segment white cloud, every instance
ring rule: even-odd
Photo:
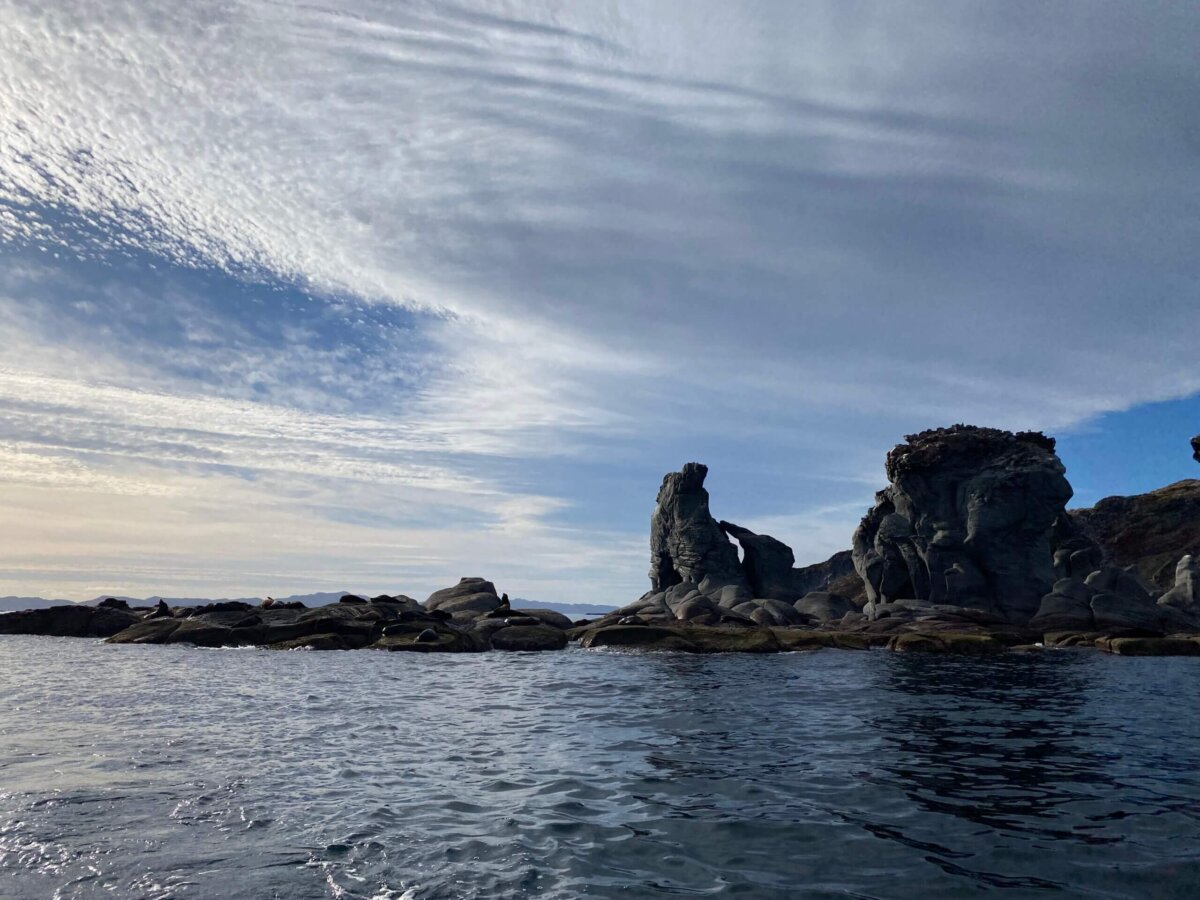
[[[782,488],[758,507],[740,495],[725,503],[777,524],[805,559],[836,543],[823,508],[857,501],[883,450],[906,431],[957,420],[1056,429],[1129,405],[1200,392],[1196,366],[1194,101],[1190,99],[1199,14],[1161,5],[1024,5],[965,3],[936,13],[912,3],[441,3],[359,0],[331,5],[0,0],[0,240],[39,252],[52,278],[1,305],[0,398],[8,483],[145,497],[254,476],[273,490],[325,497],[321,515],[350,515],[362,484],[435,515],[440,508],[560,542],[555,515],[595,500],[587,483],[543,491],[518,489],[551,460],[604,457],[669,468],[691,455],[776,469]],[[279,310],[275,345],[243,328],[226,309],[119,283],[105,302],[61,284],[75,256],[137,261],[148,251],[166,261],[417,310],[418,347],[403,332],[380,334],[391,353],[318,346],[313,324]],[[67,330],[66,295],[80,316],[109,308],[120,321]],[[529,572],[566,553],[529,539]],[[169,306],[179,333],[165,337],[150,325],[155,306]],[[583,559],[595,542],[575,533],[566,546]],[[641,581],[641,563],[627,565],[622,583]]]

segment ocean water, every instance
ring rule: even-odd
[[[7,898],[362,898],[806,897],[947,898],[986,893],[1018,897],[1200,897],[1200,659],[1123,659],[1073,650],[981,660],[827,651],[769,656],[636,655],[611,651],[447,656],[110,646],[86,640],[0,636],[0,896]]]

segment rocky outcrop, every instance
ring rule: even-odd
[[[683,583],[697,584],[704,582],[715,589],[726,585],[747,586],[736,550],[709,511],[709,495],[703,485],[708,471],[706,466],[693,462],[685,464],[680,472],[670,473],[664,477],[651,521],[651,568],[649,574],[653,591],[663,591]]]
[[[630,605],[593,621],[574,623],[555,611],[514,609],[491,581],[475,577],[431,594],[424,605],[405,595],[332,595],[340,601],[309,609],[302,603],[224,601],[201,606],[132,610],[119,601],[0,615],[0,632],[106,637],[114,644],[189,644],[207,647],[245,646],[311,650],[375,649],[402,652],[554,652],[576,639],[585,647],[686,651],[767,653],[831,647],[974,655],[1083,646],[1124,655],[1196,654],[1200,645],[1200,556],[1192,553],[1200,523],[1200,481],[1182,482],[1137,498],[1109,498],[1090,510],[1064,511],[1072,492],[1050,437],[957,425],[911,436],[887,456],[888,485],[854,534],[854,548],[818,565],[795,568],[793,551],[778,539],[711,516],[703,466],[693,462],[664,478],[651,526],[651,590]]]
[[[797,596],[802,597],[813,592],[829,592],[845,598],[860,609],[866,602],[865,584],[855,569],[852,550],[845,550],[836,553],[824,562],[795,569],[792,574],[792,584]]]
[[[135,615],[109,634],[111,644],[190,644],[207,647],[260,646],[275,649],[375,649],[411,652],[479,652],[487,650],[561,650],[567,643],[566,630],[573,625],[566,617],[549,610],[511,611],[490,582],[480,578],[464,578],[456,586],[435,592],[425,606],[404,595],[378,595],[368,601],[348,594],[337,603],[311,608],[281,604],[252,608],[240,603],[223,603],[201,607],[154,611],[144,617]]]
[[[111,605],[92,606],[72,604],[0,614],[0,634],[24,634],[69,637],[107,638],[140,621],[141,613]]]
[[[1054,525],[1063,515],[1072,493],[1052,440],[1039,433],[1018,433],[961,425],[912,435],[888,454],[886,468],[890,486],[877,494],[877,502],[854,534],[853,560],[866,586],[870,611],[898,600],[924,600],[936,606],[969,607],[994,613],[1016,623],[1030,620],[1055,582],[1051,538]]]
[[[1038,612],[1029,623],[1032,629],[1043,632],[1069,631],[1082,632],[1100,632],[1124,629],[1137,629],[1150,632],[1165,633],[1190,629],[1194,623],[1186,613],[1155,603],[1155,591],[1136,572],[1109,565],[1099,568],[1084,578],[1065,578],[1056,582],[1051,592],[1043,599]]]
[[[768,535],[761,535],[729,522],[721,521],[719,525],[721,531],[738,541],[743,551],[742,566],[743,574],[753,596],[794,602],[797,597],[793,579],[793,571],[795,559],[792,549],[780,541]]]
[[[1198,462],[1200,462],[1200,434],[1191,439],[1191,445],[1193,452],[1193,458]]]
[[[505,604],[497,594],[493,583],[484,579],[475,577],[461,578],[456,586],[434,592],[425,602],[425,608],[430,611],[444,611],[457,621],[468,621],[480,615],[492,612]]]
[[[1072,510],[1069,516],[1082,533],[1101,546],[1111,563],[1123,567],[1134,567],[1140,575],[1162,592],[1174,585],[1176,565],[1185,554],[1200,559],[1200,480],[1187,479],[1141,495],[1108,497],[1091,508]]]
[[[1177,611],[1190,618],[1200,621],[1200,559],[1186,554],[1178,562],[1173,587],[1157,600],[1160,606]]]
[[[768,627],[799,626],[823,620],[839,609],[853,607],[850,598],[862,595],[861,580],[855,571],[849,551],[836,555],[826,562],[797,570],[793,550],[775,538],[727,521],[716,521],[709,510],[709,496],[703,485],[708,468],[698,463],[688,463],[681,471],[665,475],[651,523],[651,590],[633,603],[598,620],[609,627],[635,617],[640,623],[681,623],[709,627]],[[808,594],[829,595],[802,604]],[[839,594],[831,589],[838,581],[846,588]]]

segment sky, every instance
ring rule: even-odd
[[[0,0],[0,593],[86,599],[100,594],[234,596],[341,590],[425,595],[464,576],[487,576],[515,597],[623,604],[648,589],[648,523],[662,475],[693,459],[708,464],[714,514],[789,542],[802,565],[839,551],[883,484],[883,455],[908,432],[960,422],[1053,433],[1081,505],[1199,475],[1187,441],[1200,425],[1200,5],[1176,2],[755,0],[356,2]]]

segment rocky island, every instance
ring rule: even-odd
[[[650,590],[639,599],[599,619],[576,622],[552,610],[514,608],[489,580],[468,577],[420,602],[405,595],[345,596],[338,603],[309,608],[300,603],[230,601],[193,607],[137,609],[113,598],[94,607],[69,605],[0,615],[0,634],[38,634],[99,638],[115,644],[185,644],[326,650],[369,649],[420,652],[548,651],[579,645],[693,652],[773,652],[822,648],[983,654],[1084,646],[1124,655],[1200,655],[1200,480],[1186,480],[1141,496],[1108,498],[1089,510],[1067,510],[1073,492],[1050,436],[958,425],[911,435],[887,455],[885,486],[853,535],[851,548],[822,563],[796,568],[793,550],[781,541],[711,515],[703,465],[693,462],[664,478],[650,523]],[[1191,442],[1200,462],[1200,435]]]

